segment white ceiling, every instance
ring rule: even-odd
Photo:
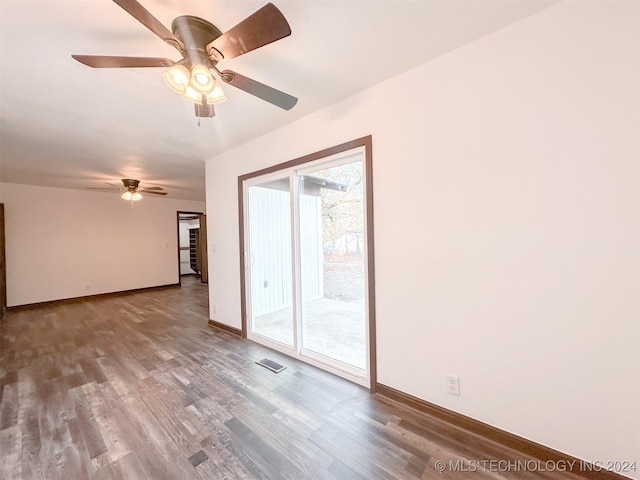
[[[165,44],[111,0],[0,0],[0,182],[83,189],[126,178],[141,179],[143,184],[163,185],[172,198],[204,200],[204,160],[266,133],[552,5],[558,0],[426,0],[402,1],[272,0],[291,24],[292,36],[219,65],[299,97],[298,105],[287,112],[228,85],[224,89],[229,100],[216,106],[216,117],[197,122],[192,105],[173,93],[161,80],[162,69],[91,69],[71,59],[71,54],[179,57],[177,51]],[[211,0],[205,1],[141,0],[142,5],[169,28],[174,17],[185,14],[200,16],[226,31],[265,4],[266,0]]]

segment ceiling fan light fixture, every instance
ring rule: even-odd
[[[137,201],[142,199],[142,195],[138,192],[125,191],[121,196],[121,198],[127,201]]]
[[[168,86],[174,91],[179,94],[184,94],[189,85],[191,75],[188,69],[183,65],[175,65],[162,75],[163,79]]]
[[[227,98],[219,83],[216,83],[215,87],[212,92],[208,94],[204,94],[198,93],[192,86],[187,86],[185,93],[182,94],[182,97],[189,101],[198,105],[202,105],[207,104],[209,105],[221,103],[227,100]]]
[[[216,84],[212,92],[207,95],[207,104],[215,104],[223,102],[227,100],[227,98],[218,82]]]
[[[191,102],[196,104],[201,105],[203,104],[203,100],[202,97],[206,96],[197,92],[190,84],[189,86],[187,86],[184,93],[182,93],[182,97]]]
[[[191,78],[190,83],[194,90],[201,94],[208,94],[212,92],[216,84],[215,80],[208,68],[201,64],[195,64],[191,70]]]

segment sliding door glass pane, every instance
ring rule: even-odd
[[[293,300],[290,195],[289,177],[287,177],[251,186],[247,188],[249,244],[247,263],[250,273],[251,331],[270,340],[292,347],[294,343],[293,316]]]
[[[364,274],[365,244],[364,198],[362,161],[357,161],[315,171],[298,176],[299,194],[301,306],[301,332],[303,349],[361,369],[366,369],[365,278]]]

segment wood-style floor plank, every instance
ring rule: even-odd
[[[185,278],[181,287],[10,312],[0,321],[0,478],[5,479],[196,480],[359,480],[491,479],[578,478],[568,473],[493,472],[437,471],[438,463],[468,465],[470,460],[499,459],[527,460],[524,455],[386,399],[371,395],[365,389],[253,343],[208,326],[207,286],[192,278]],[[265,356],[289,367],[277,375],[254,363]]]
[[[21,460],[22,454],[22,450],[20,434],[21,430],[17,424],[0,430],[0,452],[2,452],[0,462],[0,478],[5,479],[17,479],[24,478],[22,475],[22,464]]]

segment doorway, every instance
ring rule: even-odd
[[[250,339],[371,388],[375,385],[375,327],[373,277],[373,240],[370,137],[360,139],[272,169],[241,177],[242,248],[244,252],[242,278],[244,298],[243,333]]]
[[[195,276],[203,283],[208,283],[207,237],[206,232],[206,216],[200,212],[191,212],[177,211],[177,218],[178,244],[178,265],[179,283],[182,284],[182,278],[187,275],[190,276]]]

